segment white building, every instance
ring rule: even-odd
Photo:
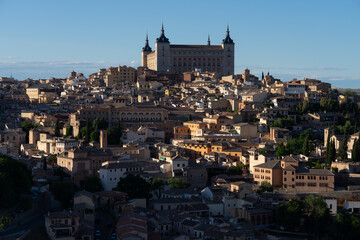
[[[41,151],[43,151],[48,154],[59,154],[64,152],[74,147],[78,147],[80,142],[74,139],[65,139],[62,137],[51,137],[49,138],[48,134],[44,133],[40,133],[40,139],[37,143],[37,149]]]
[[[360,201],[345,201],[343,207],[346,210],[350,211],[352,213],[360,213]]]
[[[111,162],[107,161],[109,162],[104,162],[101,168],[100,169],[100,179],[105,191],[109,191],[116,187],[118,182],[119,182],[120,178],[124,177],[125,174],[129,172],[140,171],[144,169],[138,162]]]
[[[131,130],[125,130],[123,133],[123,139],[124,143],[132,142],[134,141],[145,142],[151,138],[155,139],[164,140],[165,136],[165,132],[163,131],[158,130],[154,128],[142,127],[140,127],[137,131]]]

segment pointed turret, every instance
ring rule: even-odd
[[[143,51],[150,52],[152,51],[151,47],[149,46],[148,35],[149,34],[146,34],[146,38],[145,45],[143,48]]]
[[[208,35],[208,38],[207,45],[210,46],[210,35]]]
[[[228,43],[233,44],[234,43],[232,39],[230,37],[229,31],[230,33],[229,29],[229,25],[227,25],[227,27],[226,36],[224,40],[223,38],[223,43]]]
[[[159,38],[157,38],[156,42],[160,43],[158,42],[164,42],[169,43],[169,39],[165,37],[163,23],[162,25],[161,34]]]

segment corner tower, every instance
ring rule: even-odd
[[[156,39],[155,47],[156,61],[157,65],[155,70],[159,72],[164,72],[171,71],[170,50],[170,44],[169,39],[165,37],[163,24],[162,26],[161,33],[160,37]]]
[[[148,67],[147,64],[147,55],[152,52],[152,50],[150,46],[149,47],[148,35],[147,33],[146,38],[145,45],[142,50],[142,66],[144,67]]]
[[[223,52],[223,65],[222,63],[223,69],[223,75],[234,75],[234,55],[235,45],[233,41],[230,36],[229,26],[227,26],[226,36],[224,40],[223,38],[222,44]]]

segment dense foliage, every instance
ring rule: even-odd
[[[132,174],[128,174],[125,178],[121,178],[116,187],[115,190],[120,191],[127,193],[129,198],[131,199],[136,198],[150,198],[151,184],[141,177],[140,176],[136,176]]]
[[[187,182],[182,180],[179,178],[173,178],[170,180],[170,184],[173,190],[174,189],[184,189],[190,187],[190,183]]]
[[[61,136],[60,133],[60,126],[58,118],[55,125],[54,133],[56,137],[60,137]]]
[[[26,121],[22,123],[21,127],[24,132],[26,132],[26,140],[28,144],[29,140],[29,132],[31,129],[35,129],[39,127],[41,125],[35,124],[33,124],[33,123],[29,121]]]
[[[276,120],[269,126],[274,127],[284,128],[291,129],[294,124],[294,120],[291,118],[281,118]]]
[[[8,208],[17,204],[20,200],[22,194],[29,193],[31,186],[32,181],[31,178],[31,173],[28,169],[26,165],[8,156],[4,155],[0,153],[0,208]]]
[[[13,220],[14,219],[10,216],[1,216],[0,219],[0,231],[2,231],[6,228],[12,224]]]
[[[75,191],[75,187],[73,183],[71,182],[63,181],[65,182],[59,181],[57,182],[53,182],[50,186],[50,192],[52,193],[56,200],[57,200],[62,203],[63,208],[65,208],[70,207]]]
[[[329,210],[325,201],[323,197],[319,196],[309,195],[303,200],[291,200],[279,206],[276,213],[276,220],[278,225],[283,227],[287,230],[295,230],[299,228],[303,227],[305,231],[317,238],[323,234],[328,223],[330,218],[329,215]],[[302,226],[301,225],[302,221],[303,222]]]
[[[80,129],[79,134],[77,137],[79,139],[83,139],[87,142],[95,141],[99,141],[100,134],[99,130],[107,129],[107,136],[108,144],[117,145],[121,145],[122,147],[122,128],[120,122],[119,122],[117,126],[113,126],[109,127],[107,121],[103,118],[95,118],[90,124],[89,120],[86,125]]]
[[[102,186],[100,178],[96,176],[90,176],[88,177],[80,183],[81,187],[85,190],[93,193],[98,192],[103,190],[103,186]]]
[[[265,181],[264,181],[262,182],[261,183],[261,184],[257,191],[259,193],[267,192],[271,192],[273,191],[273,187],[269,182]]]
[[[313,141],[314,135],[312,131],[312,129],[307,129],[307,130],[300,134],[301,135],[297,138],[292,138],[285,143],[281,142],[276,144],[276,154],[280,159],[280,157],[289,155],[295,153],[302,153],[306,155],[308,155],[310,151],[314,150]]]
[[[155,178],[157,179],[153,179],[151,183],[151,189],[157,198],[160,198],[166,184],[167,186],[168,182],[161,178]]]

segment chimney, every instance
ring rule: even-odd
[[[100,130],[100,148],[106,148],[107,146],[107,131],[105,130]]]

